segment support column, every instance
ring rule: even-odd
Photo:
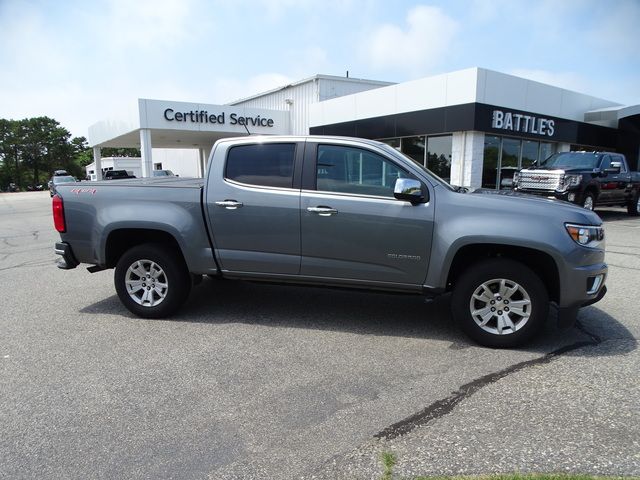
[[[95,172],[97,182],[98,181],[102,180],[103,176],[102,177],[101,156],[101,148],[99,147],[93,147],[94,170]]]
[[[200,178],[203,178],[206,174],[207,150],[203,148],[199,148],[198,169],[198,174]]]
[[[146,178],[152,176],[153,165],[152,162],[152,150],[151,133],[149,129],[140,129],[140,138],[142,162],[142,177]]]
[[[453,132],[452,144],[451,184],[471,188],[477,188],[481,187],[482,181],[483,159],[484,153],[484,133],[475,131],[466,131],[462,132]]]

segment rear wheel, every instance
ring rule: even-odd
[[[539,277],[531,270],[521,263],[506,259],[488,259],[472,266],[457,280],[452,297],[452,312],[454,318],[464,332],[479,344],[491,347],[513,347],[524,343],[532,338],[541,328],[548,317],[549,307],[548,293]]]
[[[636,193],[632,198],[632,199],[627,205],[628,214],[632,216],[639,216],[640,214],[640,190],[636,192]]]
[[[175,312],[184,302],[188,296],[191,288],[191,278],[182,258],[168,247],[158,244],[144,244],[132,248],[123,255],[118,262],[115,271],[114,279],[116,291],[123,305],[135,315],[146,318],[158,318],[165,317]]]

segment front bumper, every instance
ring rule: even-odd
[[[605,284],[609,267],[604,263],[592,265],[576,267],[569,270],[562,282],[560,304],[558,308],[558,326],[562,328],[567,328],[572,326],[576,321],[578,310],[582,307],[591,305],[599,301],[605,296],[607,289]]]
[[[74,255],[72,250],[71,245],[65,242],[57,242],[54,249],[56,254],[62,256],[57,261],[58,268],[66,270],[76,268],[79,264]]]

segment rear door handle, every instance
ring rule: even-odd
[[[337,214],[339,212],[335,209],[330,207],[322,206],[319,206],[315,207],[308,207],[307,210],[308,212],[317,214],[320,216],[329,216]]]
[[[239,208],[243,206],[243,203],[232,200],[227,199],[223,201],[216,201],[215,203],[217,206],[225,208],[230,210],[234,210]]]

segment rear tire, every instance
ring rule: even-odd
[[[549,311],[549,303],[548,292],[539,277],[530,269],[521,263],[508,259],[492,258],[472,265],[457,281],[452,294],[451,305],[453,317],[463,331],[476,342],[484,346],[499,348],[515,347],[528,341],[539,332],[548,317]]]
[[[119,260],[115,269],[114,280],[115,286],[118,296],[125,307],[137,316],[145,318],[161,318],[171,315],[184,303],[189,294],[192,282],[190,275],[182,257],[165,245],[148,243],[133,247],[126,252]]]
[[[640,216],[640,190],[636,192],[636,193],[632,198],[632,199],[627,205],[627,210],[629,215],[634,216]]]

